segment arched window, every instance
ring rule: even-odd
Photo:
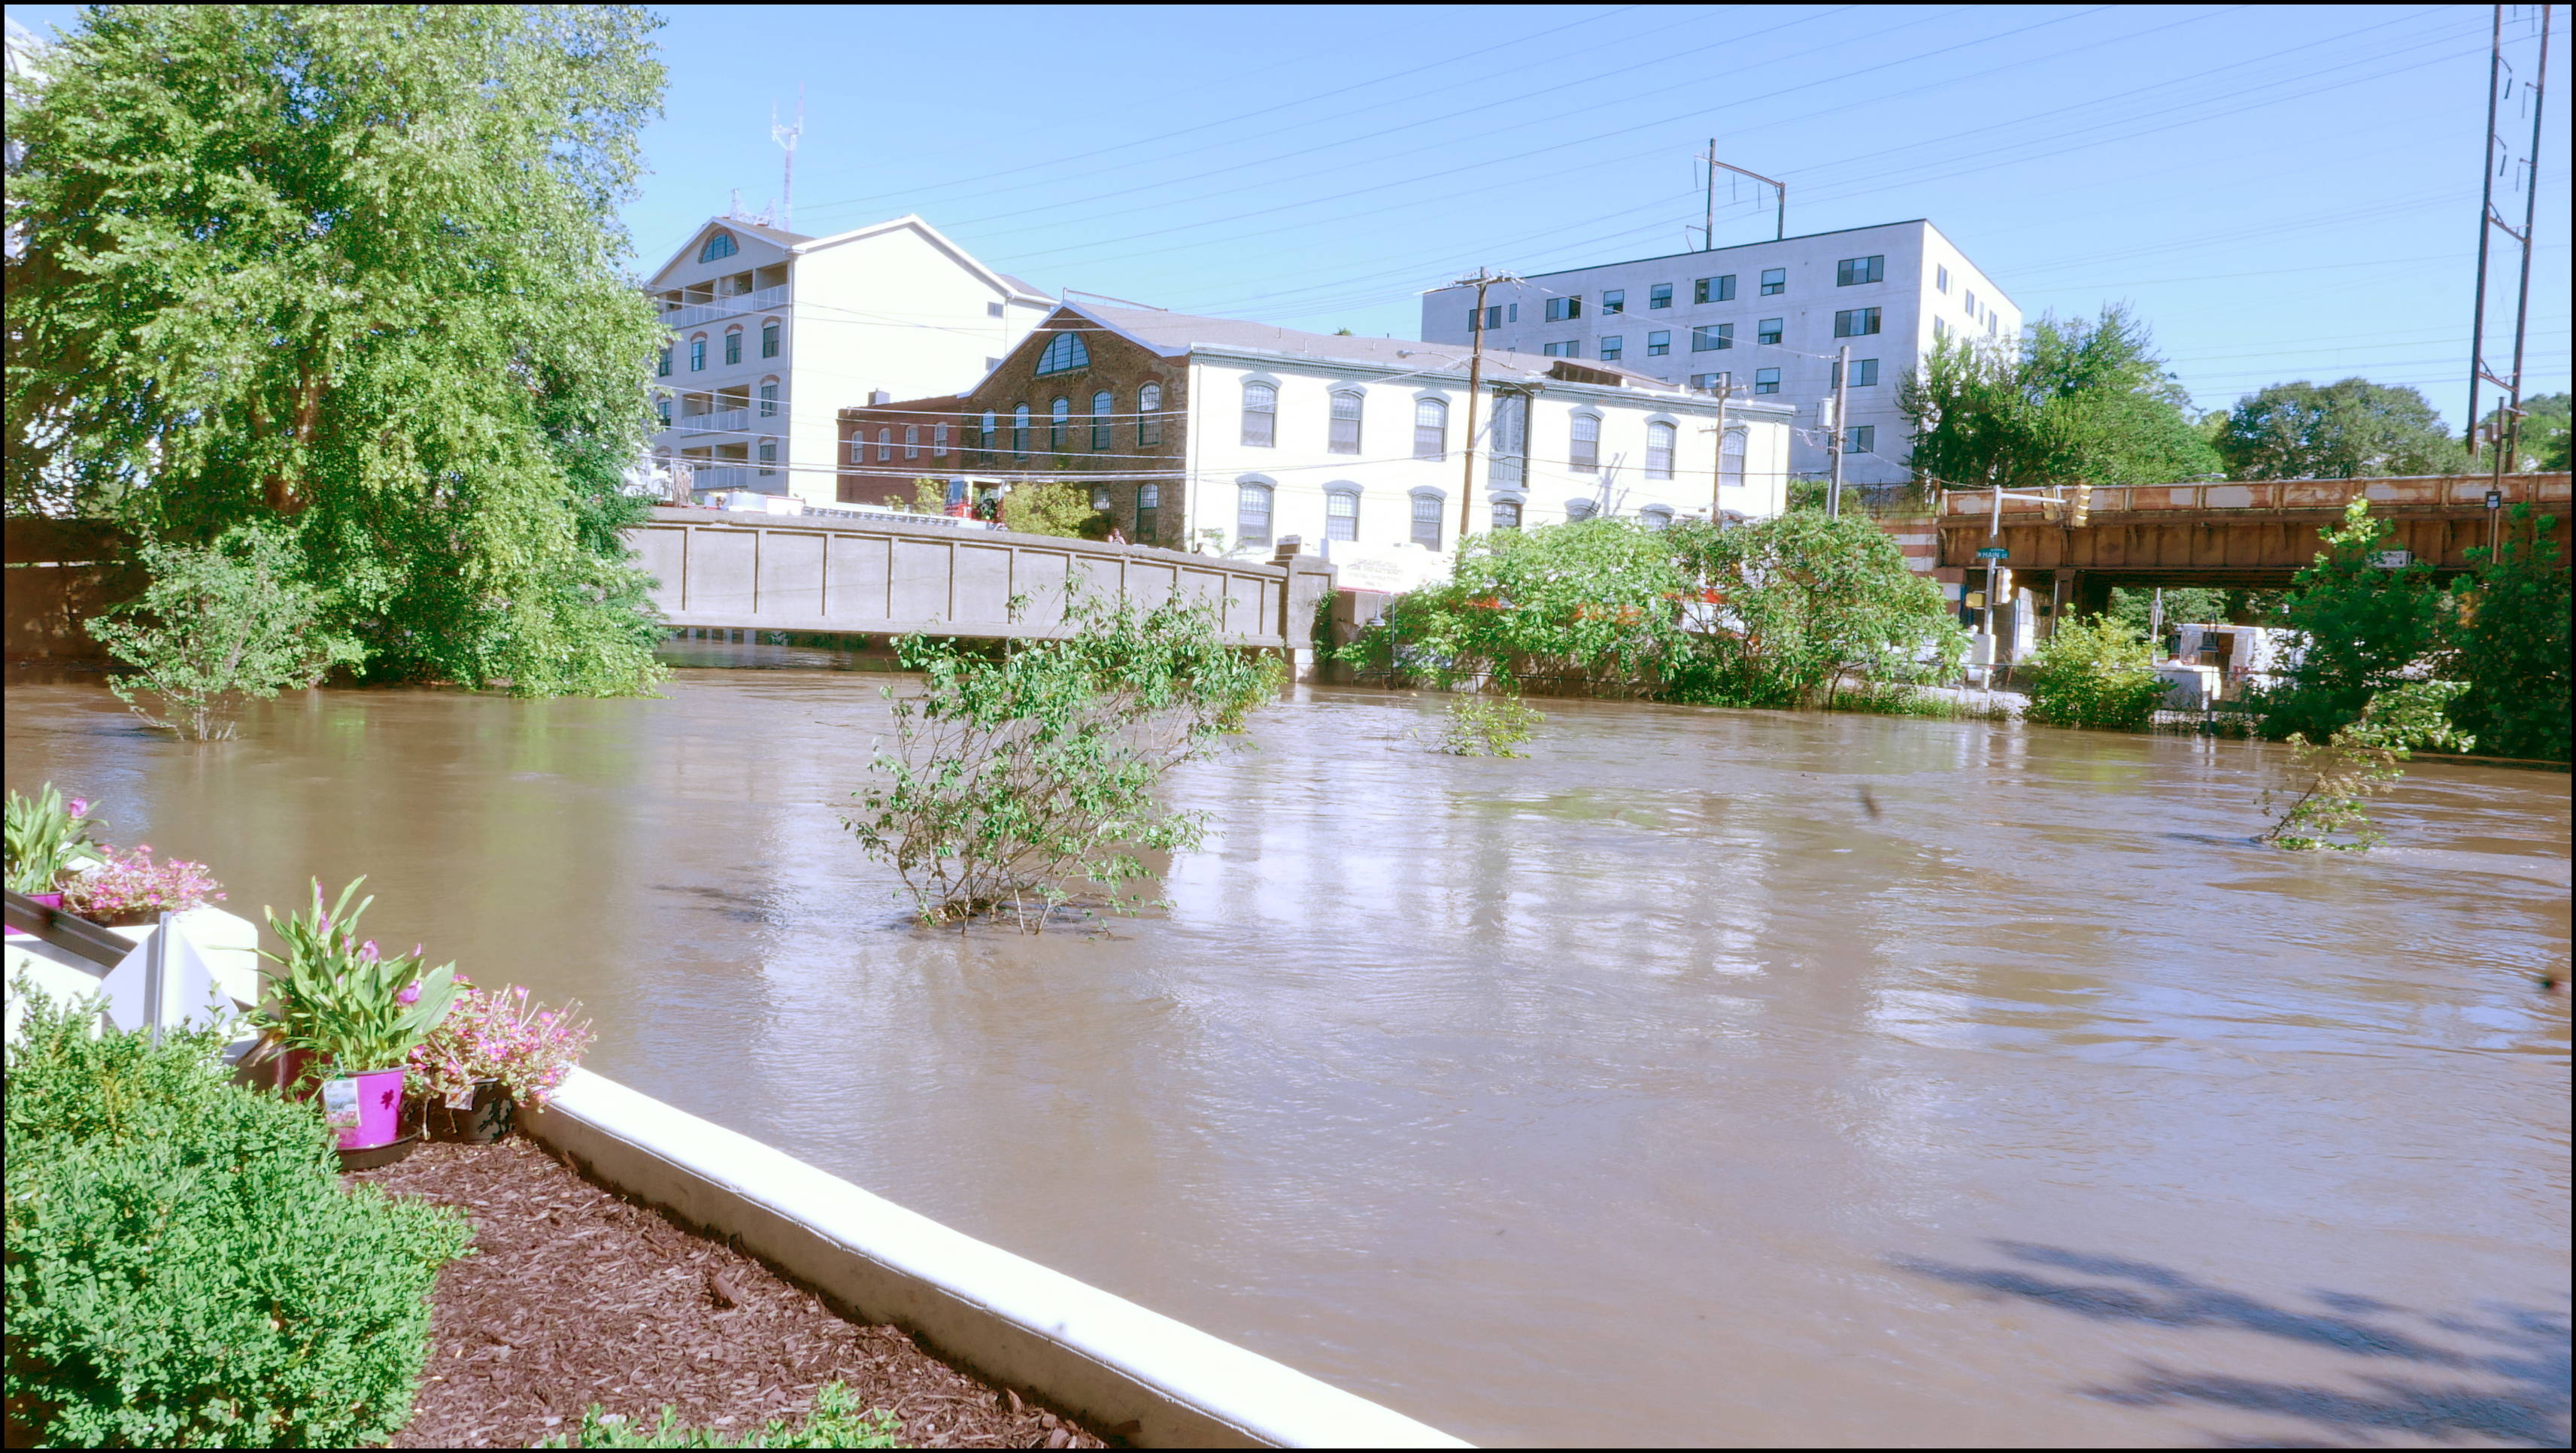
[[[1060,396],[1051,401],[1049,420],[1049,449],[1055,453],[1065,450],[1070,414],[1070,401]]]
[[[1012,447],[1014,454],[1025,457],[1028,452],[1030,409],[1027,404],[1016,405],[1013,416]]]
[[[1747,430],[1731,429],[1723,436],[1719,480],[1722,487],[1741,487],[1744,483],[1747,440]]]
[[[903,440],[903,455],[906,460],[913,460],[919,458],[920,429],[918,425],[904,425]]]
[[[1677,426],[1668,422],[1651,422],[1648,426],[1648,441],[1646,454],[1645,477],[1654,480],[1671,480],[1674,476],[1674,460],[1677,435]]]
[[[724,337],[724,362],[729,365],[738,364],[742,361],[742,352],[743,332],[738,326],[726,330]]]
[[[1094,394],[1092,401],[1091,448],[1096,451],[1105,451],[1112,447],[1112,427],[1111,416],[1114,412],[1114,397],[1111,392],[1104,390]]]
[[[765,418],[778,416],[779,382],[775,378],[762,381],[758,388],[759,408],[759,415]]]
[[[1578,413],[1572,417],[1569,459],[1569,466],[1577,472],[1596,472],[1598,468],[1599,443],[1601,419],[1596,415]]]
[[[1528,394],[1505,391],[1496,393],[1490,435],[1490,478],[1493,485],[1517,488],[1523,486],[1527,454]]]
[[[778,319],[770,319],[762,322],[761,353],[762,358],[773,358],[779,356],[781,344],[781,325]]]
[[[1413,543],[1434,551],[1442,549],[1443,496],[1436,491],[1420,490],[1411,495],[1411,539]]]
[[[1042,377],[1086,369],[1089,361],[1086,345],[1077,332],[1058,332],[1044,348],[1035,371],[1036,376]]]
[[[737,255],[738,247],[734,237],[726,231],[718,230],[709,235],[703,244],[697,259],[701,264]]]
[[[1271,543],[1273,489],[1268,484],[1242,483],[1238,485],[1238,546],[1263,546]]]
[[[1275,447],[1277,390],[1272,384],[1248,381],[1243,387],[1241,444],[1248,447]]]
[[[1148,383],[1141,388],[1138,395],[1139,416],[1137,426],[1137,442],[1140,447],[1158,446],[1162,435],[1160,412],[1163,406],[1163,393],[1159,385]]]
[[[1357,527],[1359,515],[1360,495],[1356,489],[1341,487],[1328,487],[1326,497],[1327,510],[1326,539],[1336,541],[1356,541],[1358,537]]]
[[[1418,459],[1439,461],[1445,457],[1445,431],[1448,409],[1444,400],[1425,398],[1417,401],[1414,431],[1414,455]]]
[[[707,365],[707,339],[704,334],[692,336],[689,346],[690,366],[691,371],[703,371]]]
[[[884,427],[879,430],[876,443],[876,461],[882,463],[891,461],[893,452],[891,427]]]
[[[657,362],[657,377],[667,377],[672,373],[674,364],[674,351],[672,347],[666,346],[659,351]]]
[[[1357,391],[1337,391],[1331,395],[1328,452],[1357,455],[1361,451],[1362,394]]]
[[[1659,531],[1669,528],[1674,519],[1674,512],[1670,507],[1662,505],[1651,505],[1640,511],[1640,522],[1646,529]]]
[[[1492,528],[1496,530],[1517,530],[1521,528],[1521,504],[1518,500],[1498,499],[1492,503]]]
[[[979,432],[973,447],[988,461],[992,450],[997,446],[998,438],[997,434],[998,422],[996,413],[988,408],[981,414]]]
[[[1565,511],[1568,522],[1578,522],[1592,519],[1597,511],[1597,505],[1593,499],[1586,497],[1570,499],[1566,502]]]

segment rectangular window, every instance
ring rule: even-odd
[[[658,353],[657,376],[666,378],[673,372],[673,348],[666,346]]]
[[[1437,461],[1445,458],[1445,432],[1447,405],[1439,399],[1421,399],[1417,401],[1414,437],[1414,458]]]
[[[848,450],[849,462],[854,465],[864,463],[865,451],[865,444],[862,437],[854,434],[848,442]]]
[[[1971,319],[1977,318],[1979,312],[1975,293],[1971,290],[1964,290],[1963,295],[1964,306]]]
[[[724,362],[728,364],[739,364],[742,360],[741,346],[743,337],[739,330],[732,330],[724,334]]]
[[[1647,334],[1647,355],[1652,356],[1664,356],[1670,353],[1671,332],[1667,331],[1657,331]]]
[[[1693,375],[1690,385],[1695,389],[1712,392],[1730,383],[1732,375],[1730,371],[1721,371]]]
[[[1493,305],[1486,308],[1484,325],[1487,330],[1500,327],[1502,322],[1502,305]]]
[[[780,350],[780,325],[775,321],[765,321],[762,328],[761,355],[764,359],[778,357]]]
[[[936,458],[947,458],[950,453],[950,426],[942,424],[935,427],[933,433],[933,453]]]
[[[1554,357],[1579,357],[1579,343],[1573,341],[1543,343],[1542,350],[1543,355]]]
[[[1767,318],[1759,321],[1757,325],[1757,343],[1764,345],[1779,345],[1782,341],[1784,326],[1784,318]]]
[[[1756,395],[1770,395],[1779,393],[1781,371],[1776,368],[1758,369],[1755,376],[1754,391]]]
[[[1506,311],[1506,320],[1510,322],[1518,322],[1518,303],[1507,304]]]
[[[1238,543],[1247,547],[1271,544],[1272,492],[1268,486],[1247,484],[1238,486]]]
[[[1739,428],[1727,432],[1722,441],[1720,460],[1719,480],[1721,487],[1740,487],[1744,482],[1744,472],[1747,432]]]
[[[1697,326],[1692,329],[1691,351],[1695,352],[1731,349],[1733,345],[1733,323]]]
[[[1837,262],[1837,286],[1848,286],[1881,282],[1884,276],[1884,255],[1875,255],[1867,257],[1846,259]]]
[[[909,460],[919,459],[919,426],[907,424],[904,428],[904,459]]]
[[[1761,275],[1760,291],[1763,296],[1777,295],[1785,292],[1786,268],[1766,269]]]
[[[1332,395],[1328,440],[1328,452],[1355,455],[1361,452],[1361,417],[1362,395],[1344,392]]]
[[[1598,466],[1600,420],[1596,415],[1578,414],[1573,417],[1571,429],[1569,467],[1580,472],[1597,472]]]
[[[1545,319],[1552,322],[1579,319],[1582,315],[1582,301],[1579,295],[1547,299],[1545,305]]]
[[[1095,451],[1105,451],[1112,447],[1112,424],[1106,416],[1096,414],[1090,427],[1090,447]]]
[[[1158,517],[1159,486],[1154,484],[1140,484],[1137,489],[1136,512],[1137,539],[1141,542],[1150,542],[1155,536]]]
[[[1413,543],[1434,551],[1441,549],[1442,535],[1443,499],[1435,494],[1419,494],[1411,499],[1411,536]]]
[[[1951,334],[1951,329],[1946,320],[1936,317],[1933,321],[1933,331],[1937,343],[1947,341]]]
[[[1878,359],[1863,359],[1854,361],[1850,387],[1873,387],[1878,381]],[[1842,382],[1841,364],[1837,362],[1831,366],[1829,387],[1839,387]]]
[[[1667,283],[1651,285],[1649,292],[1649,309],[1660,309],[1672,307],[1673,286]]]
[[[1623,355],[1623,338],[1617,335],[1602,337],[1599,341],[1598,356],[1601,361],[1618,361]]]
[[[1602,295],[1601,311],[1604,316],[1624,314],[1624,290],[1609,290]]]
[[[1946,266],[1936,266],[1936,291],[1946,294],[1949,288],[1949,274]]]
[[[1645,468],[1645,477],[1652,480],[1671,480],[1674,476],[1674,459],[1677,436],[1677,427],[1671,423],[1655,422],[1649,424]]]
[[[1736,297],[1736,275],[1725,275],[1717,277],[1697,279],[1694,285],[1694,302],[1700,304],[1731,301]]]
[[[669,398],[665,397],[658,400],[656,405],[658,417],[663,427],[668,428],[671,422],[672,406]]]
[[[1834,337],[1857,337],[1874,335],[1880,333],[1880,309],[1871,307],[1836,312]]]
[[[1337,491],[1327,495],[1327,538],[1336,541],[1356,541],[1359,496],[1345,491]]]
[[[775,467],[777,460],[777,444],[775,439],[762,439],[758,445],[759,475],[768,476],[775,474]]]
[[[1874,452],[1875,426],[1855,426],[1847,430],[1846,452],[1868,453]]]
[[[760,417],[775,417],[778,412],[778,384],[773,381],[762,383],[759,387]]]
[[[1095,513],[1107,513],[1113,508],[1112,492],[1108,486],[1093,486],[1090,496],[1091,508]]]
[[[1274,387],[1266,384],[1253,383],[1244,385],[1240,444],[1249,447],[1275,447],[1276,392]]]

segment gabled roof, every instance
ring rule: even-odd
[[[1313,334],[1262,323],[1144,310],[1064,303],[1056,316],[1072,314],[1116,333],[1164,357],[1182,356],[1196,347],[1232,348],[1429,373],[1466,369],[1469,359],[1468,346],[1397,339]],[[1600,377],[1570,380],[1668,393],[1686,392],[1678,385],[1609,363],[1531,354],[1488,347],[1482,357],[1489,377],[1564,377],[1560,364]]]
[[[774,244],[793,255],[810,254],[888,232],[910,228],[969,271],[1012,300],[1045,303],[1055,301],[1017,279],[988,268],[922,218],[909,215],[823,237],[810,236],[730,217],[713,217],[692,232],[675,253],[648,276],[658,278],[691,254],[709,228],[719,227]]]

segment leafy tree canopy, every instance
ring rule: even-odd
[[[2375,562],[2396,544],[2391,523],[2370,513],[2367,499],[2355,499],[2339,523],[2319,531],[2326,548],[2299,572],[2287,601],[2286,625],[2302,635],[2301,659],[2281,685],[2256,696],[2265,736],[2285,737],[2295,733],[2320,741],[2358,720],[2377,694],[2399,684],[2440,645],[2450,616],[2450,600],[2437,584],[2430,566],[2419,560],[2391,570]]]
[[[2452,719],[2499,755],[2567,761],[2570,753],[2570,573],[2562,561],[2555,517],[2535,516],[2527,503],[2514,506],[2496,551],[2474,548],[2468,552],[2474,567],[2442,664],[2444,674],[2466,683],[2466,693],[2450,707]]]
[[[2464,445],[2449,434],[2433,405],[2415,388],[2374,384],[2358,377],[2323,386],[2302,382],[2273,385],[2243,399],[2228,413],[2215,441],[2231,478],[2239,479],[2345,478],[2456,473],[2468,466]]]
[[[1940,343],[1900,384],[1899,406],[1918,433],[1911,460],[1918,473],[1949,486],[2035,488],[2080,483],[2105,486],[2169,482],[2218,471],[2218,459],[2190,417],[2188,395],[2166,370],[2146,327],[2116,304],[2091,322],[2045,316],[2030,327],[2017,352],[1988,340],[1953,337]]]
[[[2520,471],[2564,471],[2570,469],[2571,396],[2566,390],[2555,393],[2531,396],[2522,400],[2523,415],[2513,469]],[[2483,422],[2484,437],[2495,438],[2502,411],[2501,405],[2489,411]]]
[[[654,19],[629,6],[93,6],[9,119],[23,164],[11,183],[11,218],[25,245],[7,264],[9,506],[112,515],[148,534],[200,541],[257,518],[289,522],[306,570],[368,650],[370,674],[439,677],[535,692],[632,690],[651,678],[651,623],[615,532],[635,508],[616,495],[616,469],[640,450],[657,319],[618,266],[627,249],[611,209],[632,190],[640,125],[658,111],[662,72],[648,50]]]

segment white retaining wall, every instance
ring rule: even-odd
[[[1023,1390],[1144,1447],[1467,1447],[1456,1438],[1266,1358],[934,1222],[779,1151],[587,1071],[576,1070],[547,1109],[522,1116],[528,1134],[576,1161],[605,1183],[725,1237],[871,1320],[894,1323],[918,1335],[942,1355],[1003,1385]]]

